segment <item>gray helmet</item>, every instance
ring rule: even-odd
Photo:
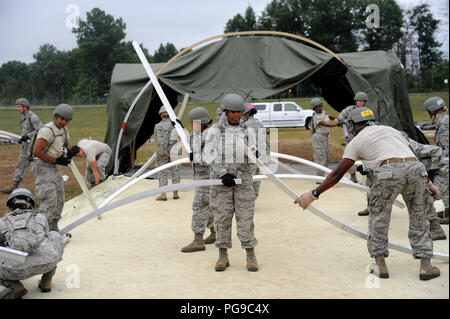
[[[228,93],[230,94],[226,94],[222,101],[221,107],[225,110],[234,111],[243,111],[244,107],[244,102],[241,96],[238,95],[233,93]]]
[[[311,99],[310,103],[310,107],[314,110],[317,106],[322,105],[322,100],[321,102],[320,98],[315,98]]]
[[[431,97],[424,102],[424,107],[427,112],[434,112],[440,109],[446,105],[445,101],[442,98],[438,97]]]
[[[25,98],[20,98],[15,101],[16,106],[17,105],[21,105],[25,107],[30,108],[30,104],[28,100]]]
[[[368,101],[368,95],[364,92],[360,91],[362,92],[357,92],[354,97],[354,101],[362,100],[363,101]]]
[[[188,119],[189,121],[200,120],[202,125],[206,125],[211,123],[212,120],[207,110],[203,107],[196,107],[191,110],[188,115]]]
[[[255,108],[253,104],[249,103],[246,103],[244,106],[243,115],[248,113],[251,110]]]
[[[54,115],[58,115],[67,119],[72,120],[73,116],[73,109],[70,105],[66,104],[60,104],[56,106],[53,112]]]
[[[373,112],[370,108],[366,107],[359,107],[361,108],[356,108],[352,110],[349,114],[347,118],[349,122],[358,123],[366,121],[374,121],[376,120]]]
[[[164,106],[161,106],[159,110],[159,115],[165,112],[167,113],[167,112]]]
[[[16,205],[17,204],[21,204],[30,205],[33,207],[35,206],[35,202],[32,192],[25,188],[18,188],[13,191],[8,198],[6,204],[7,207],[12,207]]]

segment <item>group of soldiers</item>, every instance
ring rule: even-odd
[[[42,292],[49,292],[51,288],[51,280],[55,272],[57,262],[61,260],[63,248],[68,238],[59,234],[58,223],[61,217],[65,199],[64,182],[61,172],[60,166],[69,166],[73,157],[86,157],[87,163],[86,171],[87,182],[93,186],[98,184],[106,178],[105,170],[112,152],[108,145],[97,141],[84,139],[79,141],[78,145],[70,147],[69,142],[70,137],[67,126],[73,117],[73,108],[67,104],[59,104],[53,111],[53,120],[43,125],[37,115],[30,110],[30,102],[24,98],[16,99],[16,106],[21,115],[21,122],[22,134],[20,141],[21,149],[13,180],[13,185],[1,192],[10,194],[6,205],[12,211],[0,220],[0,245],[29,253],[24,263],[20,264],[0,257],[0,282],[6,298],[21,298],[27,291],[20,280],[39,274],[43,274],[39,287]],[[27,189],[18,187],[32,162],[32,173],[35,177],[35,194],[40,203],[38,212],[32,210],[35,206],[34,195]],[[27,249],[16,243],[21,241],[27,243]],[[69,232],[67,236],[72,237]]]
[[[436,123],[435,146],[421,144],[409,138],[406,133],[398,131],[393,128],[376,123],[373,111],[365,105],[368,99],[366,92],[358,92],[355,96],[356,105],[347,106],[337,117],[340,126],[345,125],[349,128],[351,134],[341,160],[337,166],[316,189],[305,193],[295,202],[305,209],[315,200],[319,199],[319,195],[336,184],[354,165],[358,159],[365,164],[359,171],[368,176],[370,190],[367,209],[357,215],[369,215],[369,234],[367,244],[370,256],[374,258],[380,278],[389,278],[389,272],[384,258],[389,256],[388,245],[388,231],[392,206],[397,196],[401,194],[406,204],[410,217],[408,234],[414,258],[421,260],[419,274],[420,280],[429,280],[440,275],[439,268],[431,266],[430,259],[433,255],[433,240],[446,239],[446,235],[440,224],[448,224],[448,141],[449,135],[447,107],[443,99],[439,97],[433,97],[425,100],[424,107],[431,119]],[[318,154],[314,154],[315,159],[321,159],[320,164],[326,166],[327,156],[319,152],[329,151],[323,144],[328,143],[329,132],[328,127],[332,126],[327,116],[323,114],[320,100],[314,98],[310,104],[317,114],[313,115],[313,136],[325,131],[323,141],[318,139],[322,146],[313,148]],[[444,201],[444,210],[437,214],[433,202],[440,198]],[[322,126],[322,130],[316,129]]]

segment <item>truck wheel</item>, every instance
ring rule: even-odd
[[[307,130],[311,130],[311,117],[308,117],[305,122],[305,126]]]

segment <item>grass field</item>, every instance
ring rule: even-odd
[[[74,106],[74,117],[68,126],[72,145],[76,144],[82,137],[89,137],[96,140],[103,141],[105,136],[107,123],[107,111],[105,106],[88,106]],[[311,133],[304,128],[283,128],[278,130],[279,144],[279,152],[302,157],[306,159],[312,160]],[[12,179],[20,149],[19,145],[0,146],[0,190],[12,185]],[[429,119],[423,108],[423,103],[427,98],[437,95],[442,97],[448,105],[449,97],[448,92],[410,94],[410,102],[414,121]],[[20,135],[20,115],[14,107],[1,107],[0,112],[0,129]],[[342,128],[331,128],[330,147],[330,156],[332,161],[340,159],[344,150]],[[71,177],[66,184],[66,200],[78,195],[81,191],[70,170],[62,166],[62,173]],[[191,109],[197,106],[204,106],[215,121],[216,111],[219,104],[207,103],[188,103],[187,107],[181,120],[184,126],[188,127],[187,115]],[[135,165],[141,165],[155,152],[155,143],[147,143],[138,150]],[[40,118],[42,122],[47,123],[52,119],[52,107],[36,107],[31,108]],[[26,178],[20,185],[34,191],[34,177],[29,169]],[[0,192],[0,216],[7,211],[5,205],[8,196]],[[290,99],[304,108],[309,108],[309,98],[305,99]],[[76,158],[75,162],[83,176],[85,169],[85,160]],[[326,104],[324,108],[331,116],[339,113]]]

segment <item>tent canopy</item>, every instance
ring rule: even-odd
[[[393,52],[375,51],[338,54],[345,64],[329,54],[298,42],[278,37],[256,36],[246,37],[225,38],[192,51],[176,59],[163,70],[158,78],[171,104],[176,106],[178,95],[188,93],[193,100],[219,103],[226,93],[238,93],[247,101],[254,99],[263,99],[286,90],[309,78],[320,89],[321,95],[335,110],[340,111],[347,106],[353,104],[354,94],[358,91],[365,91],[369,97],[368,105],[374,112],[378,122],[407,132],[410,137],[422,143],[428,143],[425,137],[414,125],[408,96],[405,72],[397,56]],[[149,80],[145,71],[141,64],[116,64],[113,71],[108,99],[108,123],[105,141],[115,152],[118,135],[128,109],[139,92]],[[136,151],[153,133],[154,126],[160,119],[158,111],[162,104],[151,84],[138,101],[126,124],[120,147],[119,157],[120,161],[119,172],[127,172],[131,167],[131,153]],[[151,64],[152,69],[157,72],[164,64]],[[135,149],[131,151],[130,144],[136,139]],[[107,170],[112,171],[113,159]]]

